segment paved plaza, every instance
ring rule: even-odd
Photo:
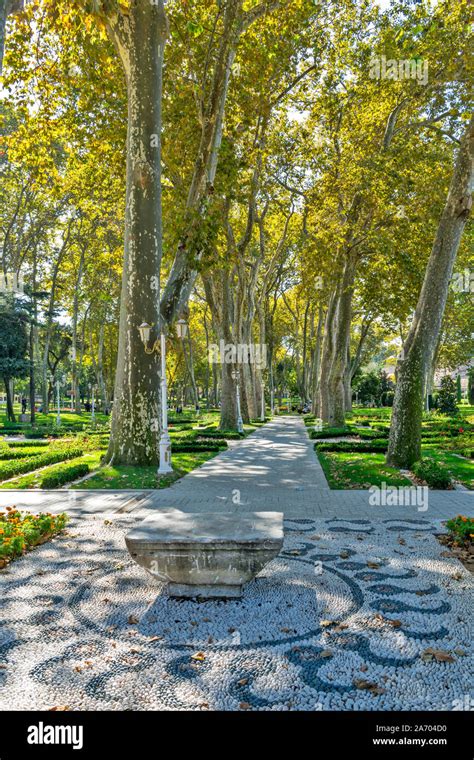
[[[469,626],[473,593],[472,576],[456,560],[445,556],[433,533],[435,526],[425,519],[369,521],[324,518],[286,520],[284,549],[245,590],[242,600],[196,602],[172,600],[125,552],[124,534],[139,522],[135,516],[118,516],[110,521],[96,515],[73,519],[66,533],[10,565],[2,574],[0,645],[0,709],[44,709],[59,708],[102,710],[378,710],[465,709],[471,697],[472,639]]]

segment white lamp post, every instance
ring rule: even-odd
[[[92,397],[91,401],[92,405],[91,414],[91,420],[92,424],[95,424],[95,386],[92,386]]]
[[[169,436],[168,423],[167,392],[166,363],[166,335],[162,329],[160,337],[161,345],[161,395],[162,417],[162,429],[159,443],[160,461],[158,471],[160,475],[172,473],[171,456],[171,441]]]
[[[60,402],[60,379],[58,378],[56,382],[57,398],[57,413],[56,422],[57,426],[61,426]]]
[[[289,414],[291,412],[290,395],[290,391],[288,388],[287,393],[287,408]]]
[[[151,349],[148,345],[151,333],[151,326],[145,322],[138,327],[146,354],[151,354],[156,351],[161,353],[161,394],[162,426],[159,444],[160,459],[158,473],[160,475],[168,474],[173,472],[171,461],[171,442],[168,427],[168,411],[167,388],[166,365],[166,336],[165,331],[161,328],[160,338],[155,340]],[[182,339],[187,336],[187,325],[185,320],[179,320],[177,326],[177,335]]]
[[[265,386],[263,381],[262,380],[261,387],[261,421],[264,422],[265,420]]]
[[[232,370],[232,377],[236,383],[236,394],[237,416],[237,429],[240,434],[244,432],[243,422],[241,414],[240,395],[239,372],[236,370]]]

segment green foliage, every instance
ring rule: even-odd
[[[430,488],[448,490],[452,484],[452,479],[448,471],[441,465],[433,459],[429,458],[430,459],[421,459],[412,466],[412,471],[416,477],[423,481],[425,481]]]
[[[456,401],[456,385],[453,379],[449,375],[445,375],[441,380],[437,406],[441,413],[452,416],[458,414],[458,409]]]

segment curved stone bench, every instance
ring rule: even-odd
[[[153,514],[128,533],[125,538],[127,547],[133,559],[160,581],[168,584],[167,589],[169,595],[174,597],[235,598],[242,597],[242,586],[255,577],[265,565],[278,555],[283,545],[283,514],[277,512],[233,513],[185,513],[174,509]]]

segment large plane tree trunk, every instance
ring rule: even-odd
[[[160,424],[159,378],[160,358],[157,352],[147,354],[141,341],[138,327],[144,322],[152,324],[152,341],[158,337],[160,322],[159,306],[160,268],[162,252],[161,175],[161,111],[163,55],[167,36],[167,23],[163,2],[151,3],[147,0],[136,0],[130,7],[128,15],[120,14],[109,25],[109,32],[119,52],[126,74],[128,98],[127,175],[124,260],[122,282],[119,337],[111,436],[107,458],[115,463],[149,465],[158,463],[158,435]]]
[[[402,359],[397,366],[397,380],[387,458],[387,463],[402,467],[410,467],[421,457],[421,430],[424,392],[427,378],[431,369],[444,314],[450,280],[461,238],[472,204],[471,194],[474,152],[474,117],[470,122],[462,138],[445,207],[440,220],[411,327],[403,348]]]

